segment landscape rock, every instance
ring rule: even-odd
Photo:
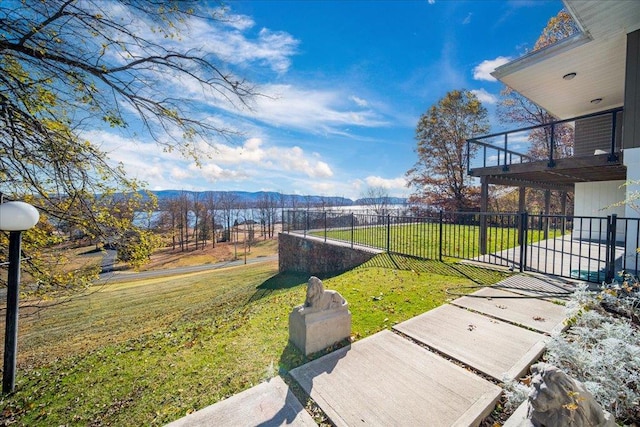
[[[531,383],[532,389],[528,397],[528,413],[524,425],[537,427],[548,426],[603,427],[616,426],[615,420],[608,412],[604,410],[582,383],[572,378],[555,366],[545,363],[539,363],[531,366],[532,378]]]

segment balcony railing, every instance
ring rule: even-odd
[[[605,111],[528,127],[467,139],[467,167],[470,174],[474,169],[499,166],[506,172],[512,164],[526,163],[536,161],[547,160],[547,167],[555,167],[557,159],[587,154],[585,150],[591,149],[589,155],[598,154],[608,154],[608,161],[617,161],[620,149],[621,133],[621,121],[619,117],[624,108],[621,107]],[[545,149],[532,150],[536,143]],[[585,124],[577,131],[576,122]],[[573,144],[567,144],[568,140]]]

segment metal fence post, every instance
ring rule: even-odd
[[[438,248],[439,254],[439,261],[442,262],[443,256],[443,217],[444,215],[442,209],[439,213],[439,250]]]
[[[391,252],[390,251],[390,242],[391,232],[390,221],[391,215],[389,214],[387,214],[387,253]]]
[[[325,211],[323,212],[324,216],[324,241],[326,244],[327,238],[327,212]]]
[[[504,138],[504,159],[503,166],[502,170],[506,172],[507,171],[509,170],[509,165],[507,164],[508,146],[508,135],[509,134],[505,133]],[[498,155],[498,164],[499,162],[499,153]]]
[[[354,214],[352,211],[351,216],[351,248],[355,247],[354,246],[354,235],[355,221]]]
[[[555,167],[556,163],[554,158],[555,144],[555,123],[551,123],[550,145],[549,158],[548,167]]]
[[[606,264],[605,281],[610,282],[614,279],[615,275],[615,252],[616,238],[617,216],[616,214],[612,214],[611,216],[607,216],[607,228],[606,251]]]
[[[520,214],[520,221],[518,233],[518,242],[520,246],[520,264],[519,271],[522,272],[526,271],[527,265],[526,266],[527,250],[527,243],[528,239],[527,235],[528,225],[528,213],[525,211]]]

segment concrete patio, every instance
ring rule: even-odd
[[[607,248],[604,242],[581,240],[573,239],[571,233],[556,238],[552,238],[529,244],[526,248],[526,261],[527,271],[535,272],[580,280],[585,280],[598,283],[604,281],[607,256],[606,252]],[[488,264],[508,266],[518,269],[520,264],[520,257],[521,247],[517,246],[512,248],[479,256],[472,260]],[[615,249],[615,255],[616,265],[620,265],[625,252],[624,245],[617,245]]]
[[[393,331],[385,330],[291,370],[290,375],[337,426],[371,425],[378,426],[459,426],[478,425],[493,409],[501,394],[501,382],[506,377],[516,378],[524,374],[543,352],[549,334],[563,330],[563,307],[544,297],[572,291],[573,284],[521,275],[501,281],[496,288],[485,288],[394,326]],[[317,425],[282,380],[277,377],[244,392],[174,422],[169,426],[178,427],[213,425],[220,426],[246,426]]]

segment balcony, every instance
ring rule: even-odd
[[[626,167],[623,163],[623,153],[621,145],[623,107],[559,121],[473,138],[467,140],[467,162],[469,175],[485,179],[490,184],[537,188],[566,191],[573,191],[575,183],[584,182],[626,180]]]

